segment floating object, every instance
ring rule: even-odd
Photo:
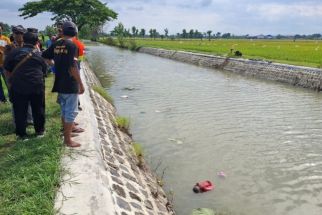
[[[183,144],[183,140],[182,139],[174,138],[168,138],[168,140],[174,142],[179,145]]]
[[[221,171],[217,173],[217,176],[221,178],[226,178],[226,174],[222,171]]]
[[[121,98],[126,99],[129,97],[126,95],[122,95]]]
[[[161,113],[163,111],[157,110],[154,111],[157,113]]]
[[[214,185],[208,180],[204,181],[196,183],[196,184],[193,188],[193,190],[195,193],[204,192],[210,191],[214,189]]]
[[[137,89],[133,87],[132,87],[124,87],[122,90],[132,91]]]
[[[199,209],[194,209],[191,214],[192,215],[215,215],[215,211],[211,209],[207,208],[197,208]]]

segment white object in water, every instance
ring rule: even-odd
[[[121,98],[126,99],[129,97],[126,95],[122,95]]]

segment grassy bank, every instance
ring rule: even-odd
[[[62,142],[60,136],[60,121],[59,108],[56,102],[56,94],[50,93],[53,81],[53,76],[46,78],[46,136],[40,139],[32,138],[25,142],[17,140],[12,123],[11,108],[10,104],[0,104],[0,196],[0,215],[19,214],[54,214],[54,203],[55,191],[59,183],[61,169],[60,164],[60,160],[62,152]],[[34,134],[34,128],[28,127],[28,134]]]
[[[210,54],[224,56],[229,56],[238,50],[243,54],[242,58],[253,59],[262,59],[282,63],[320,68],[322,67],[322,40],[313,41],[315,40],[298,40],[294,42],[293,40],[264,40],[228,39],[202,40],[193,39],[189,40],[165,40],[139,39],[135,39],[136,47],[148,47],[161,48],[171,50],[178,50],[187,51]],[[118,40],[114,39],[116,46]],[[127,44],[129,39],[128,39],[123,43]],[[131,44],[133,45],[133,38]]]

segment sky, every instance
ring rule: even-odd
[[[118,13],[118,19],[105,25],[104,30],[107,32],[111,31],[115,25],[120,22],[127,28],[134,26],[140,29],[144,27],[147,31],[152,28],[156,28],[158,32],[163,33],[165,28],[169,29],[169,34],[176,34],[184,29],[188,30],[193,29],[203,32],[210,30],[214,33],[218,32],[225,33],[231,33],[237,35],[243,35],[248,34],[252,35],[267,34],[275,35],[280,34],[288,35],[322,33],[322,0],[100,0],[106,3],[108,7]],[[35,27],[41,30],[47,25],[54,24],[51,20],[52,14],[48,13],[44,13],[25,20],[19,16],[18,9],[29,0],[0,0],[0,22],[4,22],[12,25],[21,24],[27,27]]]

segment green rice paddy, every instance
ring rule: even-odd
[[[210,41],[205,39],[201,40],[191,39],[193,40],[170,40],[166,39],[162,40],[158,39],[155,40],[151,39],[136,39],[137,46],[161,48],[172,50],[180,50],[224,56],[232,56],[237,50],[243,53],[242,58],[253,59],[259,59],[282,63],[320,68],[322,67],[322,40],[264,40],[252,39],[254,40],[246,39],[214,39]]]

